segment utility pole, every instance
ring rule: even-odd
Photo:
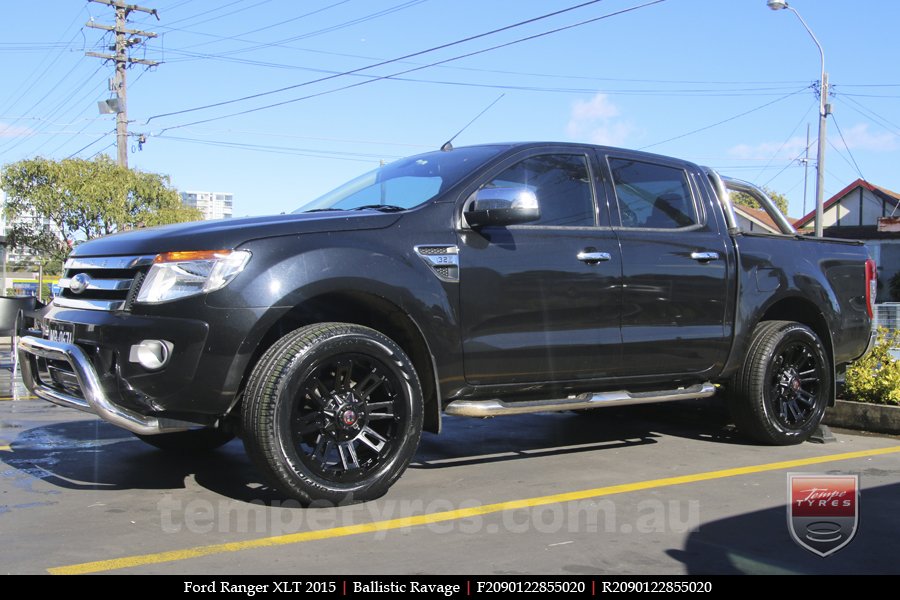
[[[151,60],[130,58],[129,49],[144,42],[146,38],[155,38],[158,34],[127,28],[127,20],[130,13],[135,11],[149,13],[159,19],[156,9],[147,8],[133,4],[127,4],[119,0],[88,0],[115,8],[115,26],[103,25],[90,20],[85,26],[115,33],[115,45],[109,48],[115,51],[115,55],[86,51],[86,56],[113,61],[115,65],[115,75],[110,87],[116,94],[116,125],[117,165],[127,168],[128,132],[127,105],[127,67],[131,64],[140,64],[148,66],[157,66],[160,62]]]
[[[806,145],[804,157],[801,161],[804,167],[804,180],[803,203],[802,215],[805,216],[807,213],[806,207],[807,207],[808,172],[809,160],[810,134],[810,127],[807,123],[806,140]]]

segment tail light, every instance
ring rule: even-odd
[[[877,291],[877,273],[875,261],[871,259],[867,259],[865,264],[866,286],[866,306],[869,317],[874,319],[874,307]]]

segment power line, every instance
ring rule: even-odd
[[[247,35],[289,23],[316,14],[345,3],[350,0],[339,2],[285,21],[277,22],[257,29],[232,36],[211,36],[219,39],[191,45],[185,48],[191,48],[206,45],[220,41],[237,41],[252,44],[252,46],[233,50],[223,53],[227,55],[248,52],[275,46],[284,47],[285,42],[291,42],[318,36],[363,23],[404,10],[428,1],[429,0],[409,0],[403,3],[372,13],[320,29],[272,42],[258,42],[241,39],[237,36]],[[178,31],[206,35],[206,33],[175,29]]]
[[[48,118],[54,118],[64,106],[71,105],[69,98],[83,89],[100,69],[99,67],[86,78],[82,80],[78,86],[64,95],[64,98],[51,109]],[[4,142],[0,142],[0,151],[4,154],[24,143],[25,140],[12,138]],[[67,72],[65,76],[54,84],[57,89],[71,76],[81,63],[80,60]],[[51,97],[48,93],[31,107],[35,109],[42,105],[42,103]],[[12,127],[18,123],[21,119],[16,119],[7,125],[7,127]]]
[[[796,161],[800,160],[812,146],[818,140],[812,140],[805,148],[793,158],[780,170],[763,184],[762,187],[765,187],[789,168],[794,165]]]
[[[169,140],[238,149],[286,155],[292,155],[316,158],[324,158],[357,162],[373,163],[383,159],[395,159],[401,157],[391,155],[356,153],[337,151],[330,151],[282,146],[253,144],[220,140],[213,140],[164,135],[158,135],[157,139]]]
[[[109,133],[105,133],[93,141],[66,157],[67,158],[72,158],[88,148],[92,146],[105,138]]]
[[[115,146],[115,142],[113,142],[97,151],[89,157],[88,158],[87,160],[91,160],[95,157],[101,153],[106,151],[106,150]]]
[[[230,2],[214,8],[208,9],[190,16],[175,20],[169,23],[169,27],[174,24],[178,23],[182,23],[186,21],[190,21],[199,17],[207,16],[212,13],[220,11],[237,4],[245,3],[245,0],[233,0]],[[271,0],[262,0],[264,1],[233,12],[238,12],[252,8],[253,8],[259,4],[264,3]],[[213,20],[212,18],[195,24],[201,24]]]
[[[151,116],[146,122],[148,123],[154,119],[164,117],[184,114],[258,98],[299,88],[378,67],[404,60],[461,44],[542,20],[598,3],[604,0],[590,0],[583,3],[499,28],[405,55],[314,80],[223,101]],[[654,4],[665,0],[657,0],[649,4]]]
[[[851,98],[847,98],[847,101],[857,106],[855,107],[848,104],[846,105],[859,114],[865,117],[877,125],[883,128],[887,131],[897,136],[900,136],[900,126],[890,121],[879,114],[864,106],[857,101]],[[843,95],[838,98],[843,101]]]
[[[715,127],[734,120],[752,113],[782,101],[788,98],[803,92],[811,88],[808,86],[766,103],[749,110],[745,111],[722,120],[700,128],[692,130],[687,132],[640,148],[640,151],[692,135]]]
[[[865,180],[866,179],[863,175],[860,168],[847,143],[844,137],[841,129],[838,123],[835,118],[832,112],[832,121],[833,121],[846,150],[851,159],[856,171],[859,175],[861,179]]]
[[[664,2],[666,0],[652,0],[642,4],[623,9],[597,17],[547,31],[517,39],[512,41],[460,55],[425,65],[387,75],[300,97],[219,116],[162,128],[161,132],[255,112],[301,101],[369,84],[419,70],[484,53],[571,29]],[[338,76],[331,76],[320,80],[332,79]],[[594,0],[589,4],[601,0]]]
[[[768,168],[771,163],[778,155],[785,146],[791,139],[794,134],[799,127],[805,120],[812,108],[816,103],[812,101],[804,114],[791,131],[783,143],[779,147],[756,177],[761,176],[763,171]]]
[[[750,87],[719,90],[711,88],[659,89],[624,89],[556,87],[529,85],[506,85],[498,83],[483,83],[386,76],[394,81],[439,85],[539,92],[575,94],[590,94],[603,93],[611,95],[631,95],[640,96],[644,95],[721,97],[777,95],[796,88],[777,87]],[[210,59],[249,65],[332,74],[342,74],[345,72],[317,68],[238,58],[209,55]],[[355,72],[351,77],[379,80],[386,77]],[[169,51],[177,53],[182,51]]]

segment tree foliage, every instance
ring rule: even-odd
[[[890,349],[900,347],[900,332],[879,327],[877,340],[873,350],[864,357],[849,365],[846,370],[845,389],[846,399],[861,402],[900,405],[900,362],[892,356]]]
[[[746,206],[750,208],[760,209],[762,207],[749,195],[742,192],[731,192],[730,196],[733,204]],[[788,201],[785,196],[766,187],[762,188],[770,198],[771,198],[782,214],[788,216]]]
[[[79,159],[52,160],[38,157],[6,165],[0,173],[0,187],[7,193],[6,217],[33,216],[9,230],[7,243],[11,246],[32,248],[45,256],[47,260],[59,262],[64,259],[75,243],[126,229],[201,219],[200,211],[183,206],[176,190],[170,187],[168,176],[119,167],[107,156],[101,155],[91,160]],[[55,227],[48,229],[43,227],[42,219],[48,219]]]

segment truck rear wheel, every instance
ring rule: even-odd
[[[335,504],[370,500],[383,495],[407,467],[415,452],[422,431],[423,403],[419,380],[410,360],[397,344],[377,331],[353,324],[324,323],[304,327],[287,334],[264,353],[251,374],[245,394],[242,415],[245,448],[253,461],[279,490],[305,503],[323,501]]]
[[[786,321],[766,321],[759,324],[754,331],[744,365],[733,377],[727,389],[731,413],[739,430],[745,435],[759,442],[776,445],[789,445],[803,442],[816,430],[824,414],[832,389],[832,370],[824,347],[816,334],[808,327],[799,323]]]

